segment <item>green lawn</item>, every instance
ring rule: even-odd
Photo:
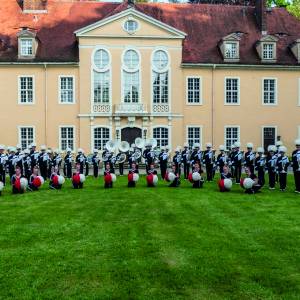
[[[83,190],[73,190],[68,180],[61,191],[48,190],[46,184],[42,191],[20,195],[11,195],[7,189],[0,199],[0,299],[208,299],[300,299],[300,195],[293,193],[292,178],[289,178],[289,191],[285,193],[264,189],[260,195],[246,195],[239,186],[234,186],[232,193],[218,193],[216,183],[206,183],[202,190],[193,190],[187,181],[178,189],[169,189],[163,181],[154,189],[145,189],[145,178],[141,178],[136,189],[127,189],[125,177],[119,178],[113,190],[103,190],[103,179],[88,179]]]

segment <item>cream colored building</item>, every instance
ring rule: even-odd
[[[290,149],[296,136],[300,137],[300,47],[300,22],[281,9],[267,10],[259,5],[255,7],[177,4],[119,4],[95,2],[25,0],[20,7],[14,0],[0,8],[1,21],[0,28],[2,38],[0,50],[0,115],[1,123],[0,142],[6,145],[15,145],[20,143],[24,149],[33,142],[64,150],[68,146],[75,150],[80,147],[89,152],[96,148],[102,148],[109,139],[120,139],[132,142],[136,137],[157,138],[159,146],[169,145],[173,148],[187,141],[191,144],[199,141],[203,148],[206,142],[212,142],[216,149],[221,143],[229,147],[234,141],[253,142],[256,146],[267,145],[281,139]]]

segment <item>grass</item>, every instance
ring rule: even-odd
[[[238,185],[229,193],[218,193],[216,183],[206,183],[203,189],[195,191],[187,181],[178,189],[167,188],[162,181],[156,189],[145,188],[145,178],[141,178],[136,189],[127,189],[125,177],[119,178],[113,190],[103,190],[103,179],[88,179],[83,190],[73,190],[68,180],[61,191],[48,190],[46,185],[42,191],[20,195],[12,195],[7,190],[0,199],[0,299],[208,299],[300,299],[300,196],[293,193],[292,177],[289,178],[289,191],[285,193],[264,189],[260,195],[246,195]]]

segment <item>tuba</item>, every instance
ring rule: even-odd
[[[125,153],[129,151],[130,147],[129,143],[126,141],[121,141],[121,143],[120,143],[118,148],[120,152],[121,152]]]
[[[105,146],[106,149],[110,152],[114,152],[116,150],[118,142],[117,144],[117,141],[116,141],[111,140],[107,142]]]
[[[143,139],[139,137],[138,137],[135,139],[135,143],[134,143],[136,147],[140,149],[144,148],[145,143]]]

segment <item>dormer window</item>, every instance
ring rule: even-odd
[[[220,43],[219,46],[225,62],[238,62],[239,60],[239,42],[241,38],[241,34],[239,33],[233,33],[223,38]]]
[[[299,64],[300,62],[300,39],[298,39],[291,44],[293,45],[290,45],[291,50],[298,62]]]
[[[263,50],[263,55],[262,55],[264,60],[274,60],[275,58],[275,50],[274,52],[275,44],[273,43],[263,43],[263,47],[262,52]]]
[[[27,28],[23,28],[18,34],[18,55],[19,59],[31,59],[35,58],[37,47],[36,33],[32,31]]]
[[[258,42],[256,46],[257,52],[260,58],[263,63],[275,63],[277,58],[276,57],[276,44],[278,40],[279,39],[275,36],[268,35],[264,36]]]
[[[237,59],[238,57],[238,43],[236,42],[226,42],[225,45],[225,58],[228,59]]]

